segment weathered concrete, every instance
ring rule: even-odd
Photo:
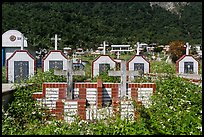
[[[2,84],[2,106],[4,109],[5,111],[8,107],[8,104],[12,102],[14,98],[13,94],[15,91],[16,90],[14,85],[16,84]],[[28,86],[33,84],[26,85],[28,84],[21,84],[21,86]]]
[[[13,94],[15,90],[14,88],[14,84],[2,84],[2,108],[4,108],[4,110],[7,110],[8,106],[9,103],[12,102],[13,98],[14,98]]]

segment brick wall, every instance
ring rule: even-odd
[[[59,119],[64,119],[67,121],[72,121],[74,120],[70,117],[65,115],[65,113],[69,113],[74,115],[78,114],[81,119],[91,119],[96,118],[96,114],[97,113],[93,111],[98,111],[103,109],[104,105],[103,103],[106,102],[111,102],[111,106],[109,106],[108,113],[112,115],[112,113],[114,114],[119,113],[117,114],[122,114],[119,109],[121,106],[119,95],[120,84],[118,83],[104,83],[103,84],[101,80],[98,80],[97,83],[91,83],[87,82],[81,83],[75,83],[74,86],[74,94],[78,94],[78,98],[76,98],[72,100],[67,100],[66,98],[67,84],[65,83],[43,83],[42,88],[43,86],[43,90],[41,93],[39,92],[33,94],[33,98],[40,101],[41,100],[45,105],[49,105],[49,100],[52,100],[52,105],[55,104],[53,108],[50,108],[51,112],[52,113]],[[130,89],[128,93],[130,97],[134,100],[139,103],[146,103],[149,96],[155,93],[156,88],[156,84],[154,83],[129,83],[128,85],[128,89]],[[137,116],[137,112],[131,112],[131,115],[136,116]],[[95,100],[89,100],[91,99],[89,98],[94,95],[95,95]],[[92,106],[92,108],[89,107],[91,106],[86,106],[88,101]],[[89,118],[92,112],[95,116],[95,117]],[[144,98],[144,100],[142,96],[146,96]],[[98,116],[102,117],[103,116],[99,115]],[[93,104],[91,104],[91,101],[92,101]],[[93,102],[95,101],[95,105]],[[122,112],[125,114],[127,113]]]

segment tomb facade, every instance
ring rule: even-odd
[[[34,57],[26,50],[16,50],[7,60],[6,66],[7,72],[7,79],[9,83],[20,82],[22,80],[24,80],[34,75],[36,71],[36,61]]]

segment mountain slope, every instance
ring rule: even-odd
[[[111,44],[135,44],[137,41],[149,43],[155,42],[159,44],[167,44],[174,40],[182,40],[186,42],[195,43],[201,43],[202,37],[202,3],[191,2],[182,7],[181,5],[178,15],[155,4],[152,5],[148,2],[55,2],[16,2],[2,3],[2,34],[6,31],[12,29],[16,29],[24,33],[28,40],[29,46],[54,49],[54,43],[50,39],[56,32],[62,39],[59,44],[59,49],[68,46],[74,48],[79,47],[96,49],[104,40]]]

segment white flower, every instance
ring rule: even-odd
[[[171,109],[173,109],[173,106],[168,107]]]
[[[200,110],[201,115],[202,114],[202,110]]]
[[[202,133],[202,127],[197,127],[197,129],[199,129]]]

